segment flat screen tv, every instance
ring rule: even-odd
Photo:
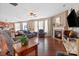
[[[79,21],[78,21],[76,13],[74,9],[73,9],[67,17],[67,20],[69,27],[79,27]]]

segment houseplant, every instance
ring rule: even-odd
[[[26,35],[22,35],[21,37],[20,35],[20,41],[22,45],[27,45],[28,43],[28,37]]]

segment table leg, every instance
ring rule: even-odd
[[[35,52],[35,56],[38,56],[38,45],[36,45]]]

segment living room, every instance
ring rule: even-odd
[[[78,33],[79,28],[78,24],[76,20],[77,20],[79,16],[79,8],[76,6],[79,6],[79,4],[75,3],[37,3],[39,4],[35,3],[0,3],[0,10],[1,8],[0,15],[0,39],[1,37],[0,42],[0,55],[3,56],[18,56],[16,55],[21,56],[60,56],[58,55],[65,56],[70,55],[71,57],[71,55],[75,56],[79,55],[79,50],[78,48],[79,40],[75,40],[79,38],[79,31]],[[25,37],[26,40],[24,40]],[[26,43],[25,45],[24,42]],[[73,17],[71,18],[69,17]],[[74,20],[75,20],[76,21],[73,21]],[[24,41],[28,41],[26,42]],[[73,20],[71,20],[72,19],[73,19]]]

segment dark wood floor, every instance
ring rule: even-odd
[[[59,41],[52,38],[53,37],[40,38],[34,37],[36,38],[32,38],[32,40],[34,40],[38,42],[39,42],[38,49],[38,56],[55,56],[58,51],[61,51],[66,52],[66,51],[61,41],[60,43]],[[28,54],[31,55],[31,56],[35,54],[33,53]]]

